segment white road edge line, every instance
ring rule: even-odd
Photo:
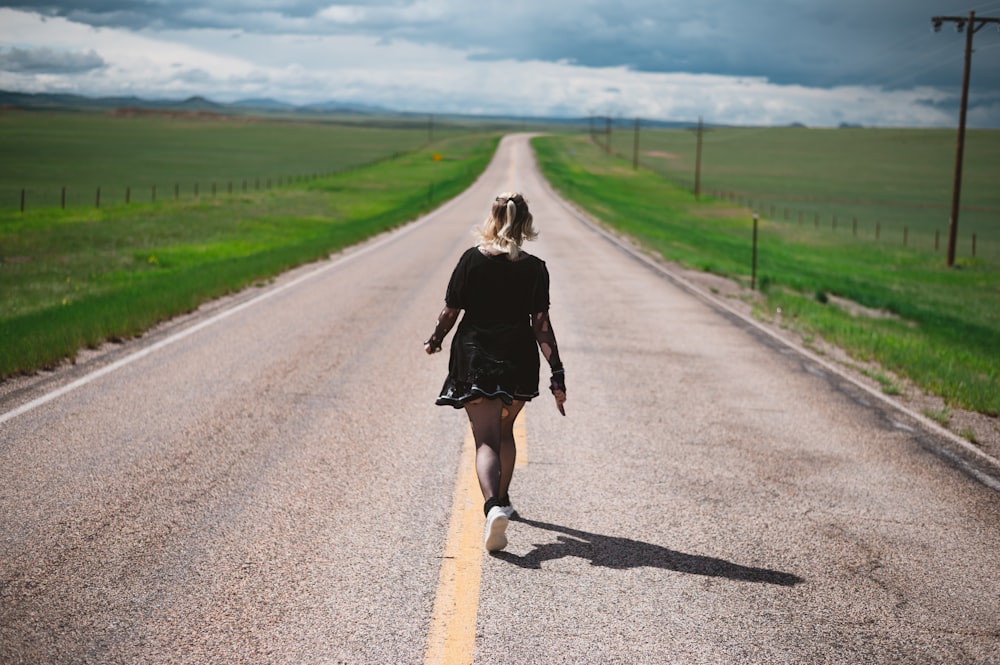
[[[317,276],[373,251],[390,242],[394,241],[439,215],[444,213],[462,199],[464,194],[478,183],[478,177],[475,183],[458,195],[425,215],[389,233],[383,238],[367,245],[361,245],[358,250],[327,262],[320,262],[316,268],[284,284],[267,291],[262,294],[223,311],[209,318],[129,355],[61,387],[0,415],[0,425],[71,392],[196,333],[229,317],[275,296]]]
[[[919,423],[927,430],[948,440],[1000,472],[1000,460],[977,448],[969,442],[915,411],[862,383],[807,349],[778,335],[759,322],[743,313],[676,273],[630,247],[590,219],[588,215],[560,196],[543,177],[543,183],[555,199],[578,220],[635,258],[665,275],[691,293],[704,300],[711,306],[721,309],[737,317],[774,340],[858,388],[892,408],[905,414]],[[1000,492],[1000,480],[971,468],[968,468],[981,482]]]

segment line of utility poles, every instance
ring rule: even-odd
[[[703,134],[706,130],[703,124],[702,117],[699,116],[698,126],[695,130],[697,135],[696,146],[695,181],[694,182],[694,195],[697,201],[700,196],[700,184],[702,153],[702,140]]]
[[[605,122],[603,150],[607,153],[611,153],[611,148],[612,120],[610,116],[603,116]],[[591,115],[589,118],[590,122],[590,133],[592,140],[599,143],[597,137],[598,135],[595,129],[595,116]]]
[[[1000,31],[1000,18],[976,18],[974,11],[970,11],[968,17],[942,16],[933,17],[932,22],[935,32],[940,31],[943,22],[954,22],[958,32],[966,31],[966,38],[964,67],[955,166],[953,190],[949,226],[949,233],[947,253],[947,268],[954,265],[960,202],[966,119],[972,52],[973,34],[989,23],[997,24]]]
[[[692,129],[696,134],[696,155],[694,183],[694,195],[697,200],[700,195],[700,182],[702,155],[702,141],[704,132],[711,131],[704,126],[703,119],[699,115],[698,126]],[[634,122],[633,161],[633,170],[637,170],[639,165],[640,125],[640,119],[636,118]],[[611,153],[611,116],[605,116],[605,132],[604,151]],[[590,132],[592,139],[596,139],[594,123],[594,116],[590,116]]]

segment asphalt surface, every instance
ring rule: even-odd
[[[458,199],[406,228],[179,319],[138,340],[90,355],[75,367],[5,385],[0,395],[0,663],[421,663],[425,655],[465,431],[464,413],[432,404],[446,372],[447,354],[423,354],[452,269],[496,193],[523,189],[542,235],[526,249],[546,260],[552,276],[552,318],[568,376],[567,418],[545,394],[525,408],[528,464],[517,469],[511,494],[520,517],[511,523],[505,552],[483,558],[475,637],[475,663],[999,663],[1000,655],[1000,492],[956,463],[946,444],[745,323],[710,306],[582,224],[551,195],[534,170],[525,136],[506,138],[488,172]]]

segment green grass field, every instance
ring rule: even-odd
[[[206,301],[253,284],[412,219],[465,190],[482,171],[495,150],[499,134],[462,132],[421,147],[395,145],[398,134],[357,128],[358,136],[343,139],[343,144],[356,146],[355,161],[381,161],[345,170],[343,156],[339,173],[268,189],[190,196],[153,202],[113,203],[97,208],[91,206],[0,211],[0,378],[48,366],[106,340],[139,335],[156,323],[192,309]],[[211,146],[188,140],[186,162],[213,162],[220,173],[227,165]],[[264,136],[244,138],[250,145],[272,144],[271,153],[282,152],[271,131],[285,137],[287,126],[253,125]],[[295,162],[296,149],[278,159],[290,172],[313,164]],[[247,167],[230,155],[229,171]],[[59,163],[54,147],[49,159]],[[311,159],[319,160],[321,151],[313,151]],[[370,140],[376,147],[362,148]],[[195,127],[194,135],[207,128]]]
[[[328,122],[263,121],[249,117],[213,118],[156,116],[120,117],[96,113],[0,111],[0,210],[19,210],[21,190],[25,190],[26,210],[62,206],[62,189],[66,187],[66,207],[96,207],[98,187],[102,206],[124,203],[127,193],[132,203],[179,198],[193,198],[196,186],[199,194],[226,193],[232,187],[234,193],[262,189],[314,174],[332,174],[414,150],[429,141],[427,123],[413,123],[387,127]],[[439,126],[433,133],[437,141],[469,132]]]
[[[854,236],[860,241],[902,245],[905,239],[908,246],[933,250],[937,231],[939,252],[945,252],[951,201],[956,139],[954,130],[875,129],[713,128],[703,134],[700,187],[702,194],[720,197],[751,207],[770,219],[787,221],[827,233]],[[972,235],[976,235],[976,256],[1000,261],[1000,130],[969,130],[966,140],[957,256],[972,256]],[[639,164],[693,191],[696,165],[696,135],[695,131],[639,129]],[[630,162],[635,158],[634,129],[613,129],[610,148]],[[605,134],[596,137],[603,145]]]
[[[862,243],[847,234],[819,233],[795,223],[763,219],[759,231],[758,283],[764,295],[757,313],[770,320],[781,307],[781,323],[810,337],[818,335],[863,361],[874,360],[887,369],[907,377],[928,392],[942,396],[949,404],[995,416],[1000,414],[1000,267],[994,260],[963,258],[957,268],[947,269],[939,252],[887,243]],[[558,190],[603,221],[635,237],[671,261],[726,276],[750,284],[752,223],[750,210],[725,201],[704,198],[697,202],[689,191],[667,181],[663,175],[646,169],[633,170],[631,160],[610,155],[585,137],[544,137],[534,141],[542,170]],[[836,304],[833,295],[885,314],[880,316],[856,315]]]

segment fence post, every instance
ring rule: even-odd
[[[904,247],[908,246],[908,227],[904,226],[903,243]]]
[[[754,212],[753,219],[753,229],[752,252],[752,265],[751,290],[755,290],[756,286],[757,251],[758,233],[758,214]]]
[[[130,203],[130,186],[126,187],[125,199],[125,203],[128,204]]]
[[[66,188],[64,185],[61,189],[61,209],[65,209],[66,192]]]
[[[976,234],[974,233],[972,235],[971,255],[974,259],[976,255]]]
[[[858,224],[857,221],[857,217],[853,218],[852,229],[852,235],[857,238],[857,228]]]
[[[99,208],[100,207],[101,189],[99,185],[96,190],[96,194],[95,207]]]
[[[23,213],[25,208],[25,190],[23,187],[20,192],[20,212]]]

